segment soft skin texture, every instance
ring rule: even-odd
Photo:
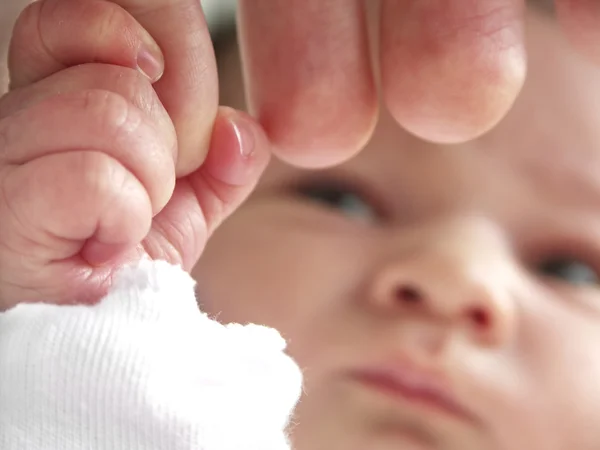
[[[190,175],[205,158],[209,150],[212,125],[217,115],[218,104],[217,91],[217,78],[211,41],[199,0],[45,0],[38,2],[7,0],[11,4],[20,3],[27,13],[20,18],[39,25],[35,27],[21,27],[17,34],[25,32],[26,40],[35,51],[35,58],[20,60],[22,51],[13,47],[8,53],[13,65],[10,81],[15,87],[36,80],[35,74],[42,78],[67,66],[90,62],[113,63],[106,59],[107,52],[103,52],[94,47],[86,47],[84,52],[52,50],[61,33],[71,38],[67,42],[72,48],[94,40],[86,38],[86,34],[101,43],[116,33],[123,47],[130,46],[136,53],[136,58],[127,62],[119,61],[121,65],[136,65],[141,60],[148,67],[148,47],[140,46],[140,41],[135,39],[137,27],[131,25],[135,19],[162,49],[166,65],[161,78],[154,86],[158,97],[171,118],[178,139],[176,168],[178,176]],[[37,67],[38,60],[54,64],[45,73]],[[14,15],[14,9],[7,7],[7,19]],[[19,67],[18,81],[14,79],[14,70]],[[53,26],[54,22],[68,25],[61,27]],[[125,23],[121,20],[125,15],[130,19]],[[138,59],[144,49],[147,55]],[[104,22],[95,19],[99,17],[105,18]],[[82,41],[75,40],[73,36],[79,37]]]
[[[376,61],[375,73],[382,72],[383,98],[397,121],[417,136],[436,142],[464,142],[489,130],[505,115],[520,90],[526,73],[527,57],[523,43],[524,0],[405,0],[240,0],[240,24],[251,110],[265,128],[278,156],[297,165],[312,167],[328,166],[346,160],[359,151],[368,139],[376,122],[378,106],[370,56]],[[80,4],[93,10],[100,3],[109,3],[125,9],[147,29],[165,52],[167,70],[157,88],[158,95],[173,119],[179,140],[181,156],[177,164],[178,175],[185,175],[201,162],[207,152],[211,123],[216,113],[214,62],[198,0],[71,0],[71,5]],[[596,0],[530,0],[547,8],[554,6],[565,36],[594,61],[600,61],[598,47],[600,15]],[[381,48],[369,55],[363,4],[373,6],[375,20],[381,22]],[[8,37],[12,18],[28,0],[3,0],[0,5],[0,42]],[[65,31],[72,33],[84,22],[72,22]],[[6,76],[0,70],[0,85]],[[5,51],[0,45],[0,58]]]
[[[436,145],[416,138],[398,126],[389,113],[383,113],[370,143],[358,157],[333,170],[304,172],[273,161],[251,198],[216,231],[194,271],[203,308],[224,322],[257,322],[278,328],[289,341],[291,353],[305,372],[305,391],[294,421],[293,438],[297,450],[382,450],[404,448],[424,450],[594,450],[600,447],[600,353],[600,175],[600,71],[569,47],[555,20],[529,12],[526,25],[529,74],[520,97],[506,118],[492,131],[467,145]],[[356,380],[350,374],[356,369],[387,364],[415,366],[435,372],[448,384],[447,390],[468,414],[462,417],[389,395]],[[243,95],[234,49],[221,57],[223,101],[242,109]]]
[[[164,105],[159,84],[164,79],[130,67],[139,57],[141,48],[156,47],[145,28],[131,14],[109,2],[96,2],[86,6],[71,0],[42,0],[25,10],[17,23],[11,44],[10,70],[14,88],[0,99],[0,302],[0,312],[20,302],[95,302],[104,295],[119,264],[137,261],[142,255],[182,265],[187,271],[194,266],[210,233],[247,197],[270,158],[268,142],[260,126],[246,114],[230,108],[219,108],[214,119],[209,121],[208,155],[201,166],[199,160],[187,176],[178,175],[177,168],[184,154],[180,151],[176,121]],[[197,111],[197,122],[205,125],[213,105],[209,102]],[[74,23],[74,36],[63,31]],[[89,30],[103,30],[102,34],[91,36]],[[60,55],[63,67],[50,55]],[[205,76],[216,79],[216,69]],[[164,58],[165,68],[169,68],[169,58]],[[160,63],[156,74],[164,72]]]
[[[297,165],[311,167],[325,166],[347,159],[360,150],[372,132],[378,112],[375,72],[382,77],[382,96],[392,115],[404,128],[427,140],[444,143],[459,143],[479,136],[497,124],[510,108],[522,85],[526,73],[527,55],[523,40],[523,21],[526,3],[536,4],[546,9],[555,9],[565,35],[581,52],[599,62],[597,49],[599,11],[596,0],[431,0],[424,2],[420,0],[240,0],[239,23],[250,110],[264,126],[278,156]],[[368,28],[365,24],[364,5],[379,24],[381,46],[370,54],[367,43]]]

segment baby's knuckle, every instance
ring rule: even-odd
[[[136,70],[128,68],[116,66],[106,66],[106,73],[104,74],[107,80],[107,85],[112,86],[118,86],[118,91],[133,104],[143,111],[153,115],[160,103],[153,87],[149,80]]]
[[[83,117],[94,121],[100,134],[106,137],[107,145],[111,145],[121,137],[125,133],[135,133],[139,128],[144,120],[139,110],[129,101],[124,97],[113,92],[102,90],[85,90],[78,94],[76,101],[80,102]]]
[[[107,199],[112,198],[125,189],[128,182],[128,172],[118,161],[108,155],[100,152],[88,151],[84,152],[78,152],[72,163],[72,171],[78,179],[72,183],[80,188],[82,202],[93,202],[92,204],[103,205]]]

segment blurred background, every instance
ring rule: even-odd
[[[202,5],[212,33],[218,33],[222,28],[231,26],[234,18],[236,6],[236,0],[201,0]]]

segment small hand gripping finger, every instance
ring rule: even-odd
[[[127,85],[150,83],[135,71],[115,66],[90,64],[66,69],[27,88],[7,95],[6,102],[14,95],[23,98],[29,90],[28,106],[0,119],[0,272],[0,310],[14,302],[40,301],[54,302],[98,300],[98,294],[108,286],[114,266],[99,267],[87,259],[86,247],[98,241],[112,246],[115,256],[139,245],[149,232],[153,218],[171,198],[175,183],[173,148],[175,132],[165,119],[158,120],[131,101],[130,92],[143,92],[141,88],[133,89]],[[153,90],[149,87],[139,100],[142,105],[152,105]],[[62,94],[44,95],[45,91],[55,92],[65,86]],[[153,108],[155,116],[161,108],[157,102]]]

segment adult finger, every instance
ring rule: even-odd
[[[164,67],[162,52],[150,35],[130,14],[118,5],[102,0],[45,0],[32,3],[23,11],[16,22],[10,46],[9,59],[9,69],[12,89],[32,84],[49,76],[67,67],[88,63],[107,63],[137,69],[144,74],[152,81],[158,80],[163,73]]]
[[[512,105],[524,81],[526,70],[526,59],[523,40],[523,0],[437,0],[424,2],[417,0],[382,0],[380,55],[384,98],[394,118],[408,130],[422,138],[443,143],[456,143],[474,138],[492,128],[505,114]]]
[[[556,15],[558,20],[570,41],[585,55],[589,57],[596,62],[600,62],[600,3],[596,0],[556,0]]]
[[[368,48],[367,30],[362,0],[241,0],[239,6],[239,21],[243,62],[247,78],[250,110],[264,127],[273,145],[273,151],[284,160],[302,166],[319,167],[341,162],[359,151],[370,135],[376,121],[377,103]]]
[[[162,77],[154,86],[160,99],[173,121],[177,133],[178,145],[177,176],[182,176],[196,170],[203,161],[208,150],[213,123],[218,109],[218,82],[216,65],[212,43],[199,0],[111,0],[125,9],[146,29],[162,49],[165,61],[165,69]]]

